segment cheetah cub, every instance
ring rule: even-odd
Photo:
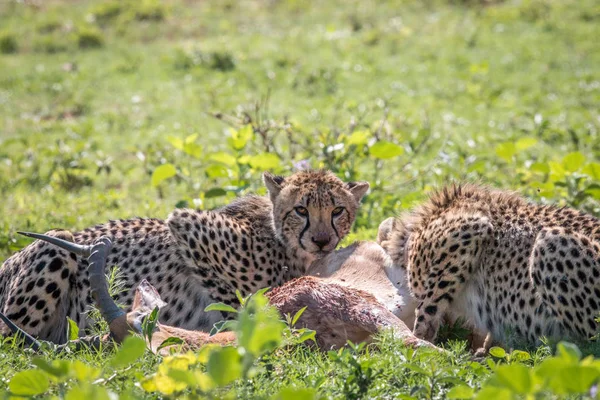
[[[302,171],[286,178],[265,173],[263,178],[269,193],[267,197],[248,195],[220,209],[209,211],[179,209],[172,212],[166,221],[155,219],[138,219],[113,221],[72,234],[65,231],[50,231],[51,235],[80,244],[91,244],[101,236],[108,236],[114,244],[106,264],[118,266],[124,282],[124,292],[115,296],[116,300],[130,308],[134,297],[134,286],[145,279],[158,290],[169,305],[161,311],[161,322],[187,329],[207,330],[224,317],[218,312],[204,312],[205,306],[216,301],[237,306],[236,288],[245,296],[266,286],[274,287],[305,274],[312,262],[331,253],[351,228],[361,199],[370,186],[365,182],[344,182],[328,171]],[[39,239],[8,259],[0,269],[0,310],[10,319],[29,333],[42,339],[64,344],[66,340],[66,316],[74,319],[82,331],[90,324],[85,312],[92,303],[86,259]],[[0,332],[7,328],[0,324]]]
[[[396,265],[406,267],[409,287],[418,302],[414,332],[417,337],[430,341],[435,339],[443,318],[463,318],[481,338],[487,335],[483,350],[495,341],[505,345],[526,342],[538,345],[540,337],[582,339],[588,339],[598,331],[595,319],[600,310],[600,220],[577,210],[532,204],[516,194],[472,185],[453,185],[435,193],[422,205],[404,217],[384,221],[380,227],[379,242],[389,253]]]

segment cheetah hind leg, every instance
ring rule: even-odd
[[[600,311],[600,244],[583,235],[561,228],[546,228],[539,233],[536,239],[529,264],[530,278],[538,291],[544,304],[550,309],[554,316],[553,320],[557,320],[559,324],[541,333],[562,338],[569,337],[587,340],[597,333],[598,325],[595,320]],[[539,338],[527,338],[535,340]]]
[[[40,241],[35,241],[20,252],[7,259],[0,271],[0,279],[6,279],[4,298],[1,310],[6,317],[33,337],[57,343],[64,343],[67,339],[66,334],[67,322],[66,317],[73,306],[79,299],[74,291],[72,281],[76,278],[78,266],[76,255],[65,250],[56,248],[51,244]],[[73,241],[72,233],[65,231],[51,231],[46,235],[54,239],[61,238],[69,242]],[[11,331],[4,326],[0,330],[4,333]]]

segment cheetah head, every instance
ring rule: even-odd
[[[275,176],[267,172],[264,173],[264,182],[268,190],[273,207],[274,224],[278,236],[288,248],[302,258],[309,262],[323,257],[334,250],[339,243],[349,231],[355,219],[360,201],[367,191],[370,185],[366,182],[344,182],[328,171],[302,171],[288,177]]]

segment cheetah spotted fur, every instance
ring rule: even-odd
[[[379,240],[397,265],[406,267],[409,287],[418,302],[414,332],[418,338],[433,341],[444,318],[465,320],[479,337],[486,337],[485,346],[489,347],[492,341],[504,344],[538,344],[541,337],[587,339],[597,333],[596,317],[600,310],[600,219],[570,208],[534,204],[513,193],[472,185],[452,185],[434,194],[422,205],[407,215],[384,221],[380,227]]]
[[[291,279],[305,274],[311,263],[333,251],[352,226],[361,199],[370,186],[365,182],[343,182],[329,171],[302,171],[285,178],[264,173],[264,181],[269,193],[266,197],[246,196],[218,210],[210,211],[179,209],[172,212],[166,221],[157,219],[138,219],[113,221],[72,234],[66,231],[52,231],[48,233],[81,244],[91,244],[102,236],[108,236],[114,244],[106,265],[119,267],[125,290],[114,298],[129,309],[133,300],[135,286],[144,279],[154,286],[169,305],[161,311],[160,322],[188,329],[207,330],[224,316],[219,312],[205,312],[204,308],[215,301],[237,306],[236,289],[245,295],[264,287],[278,286]],[[25,331],[39,338],[59,343],[66,342],[66,316],[75,321],[83,332],[90,322],[86,312],[93,303],[89,286],[86,259],[50,244],[37,240],[5,261],[0,271],[0,310]],[[7,328],[0,323],[0,333],[7,333]]]

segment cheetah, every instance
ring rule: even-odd
[[[160,314],[161,322],[186,329],[208,330],[223,317],[221,312],[204,312],[205,307],[214,301],[237,306],[236,289],[244,296],[264,287],[275,287],[305,274],[312,262],[332,252],[349,231],[355,219],[360,202],[370,186],[367,182],[344,182],[328,171],[301,171],[287,177],[276,176],[267,172],[262,176],[269,196],[245,196],[220,209],[209,211],[178,209],[172,212],[166,221],[157,219],[137,219],[113,221],[72,234],[66,231],[52,231],[47,234],[79,244],[90,245],[104,235],[114,244],[106,263],[119,267],[125,290],[114,298],[129,309],[134,298],[134,286],[145,279],[160,292],[167,304]],[[0,271],[0,311],[31,335],[41,339],[59,343],[66,342],[66,316],[75,321],[83,333],[90,323],[86,311],[92,303],[87,259],[43,241],[37,240],[5,261]],[[7,327],[0,328],[6,334]]]
[[[600,310],[600,219],[570,208],[535,204],[514,193],[471,184],[453,184],[435,193],[423,204],[406,215],[386,220],[381,224],[378,239],[397,265],[406,268],[409,288],[418,302],[413,333],[419,338],[433,342],[444,317],[453,321],[460,318],[468,323],[481,344],[479,351],[484,351],[494,342],[504,345],[539,344],[542,337],[553,339],[587,340],[597,333],[596,318]]]

